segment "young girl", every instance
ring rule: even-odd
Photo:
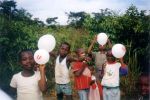
[[[24,70],[18,73],[13,76],[11,82],[10,81],[10,86],[12,87],[14,91],[17,91],[17,100],[43,100],[42,96],[42,92],[46,90],[46,86],[45,69],[45,65],[40,65],[39,67],[39,71],[35,71],[33,70],[35,62],[34,61],[33,55],[32,51],[28,50],[24,50],[19,53],[19,61],[23,69]]]
[[[97,81],[95,76],[94,73],[95,75],[95,70],[93,66],[90,66],[89,68],[91,72],[91,78],[90,87],[89,96],[89,100],[103,100],[102,95],[102,87],[100,83],[100,82]]]

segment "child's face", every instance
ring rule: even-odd
[[[64,57],[68,55],[69,51],[69,46],[65,44],[62,44],[59,50],[59,53],[61,57]]]
[[[150,91],[149,81],[149,77],[147,76],[141,76],[140,79],[140,85],[139,83],[140,87],[140,90],[142,95],[149,95]]]
[[[29,70],[33,70],[34,65],[35,63],[32,52],[28,51],[26,52],[22,52],[21,55],[20,64],[22,65],[23,69]]]
[[[112,56],[107,56],[107,61],[111,63],[114,62],[115,62],[115,58]]]
[[[79,49],[77,53],[78,56],[82,58],[85,58],[85,53],[84,49]]]
[[[115,61],[115,57],[112,55],[111,51],[108,51],[106,57],[107,55],[107,61],[111,63]]]
[[[99,50],[102,51],[105,49],[105,45],[101,46],[103,45],[99,45]]]

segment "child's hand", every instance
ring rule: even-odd
[[[39,70],[41,71],[42,69],[42,72],[45,68],[45,64],[41,64],[43,65],[39,65]]]
[[[128,66],[124,63],[123,58],[124,57],[120,58],[119,59],[119,60],[121,64],[122,68],[124,66]]]
[[[95,82],[95,80],[92,80],[90,83],[90,85],[94,84]]]
[[[118,58],[121,63],[125,62],[123,60],[123,56],[122,58]]]
[[[88,57],[85,57],[85,61],[90,62],[88,61],[92,61],[92,58]]]

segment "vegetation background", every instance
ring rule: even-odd
[[[150,31],[150,12],[146,10],[139,10],[133,5],[127,8],[127,10],[123,13],[117,12],[110,9],[100,9],[99,12],[93,12],[92,15],[88,13],[84,12],[73,12],[67,13],[68,17],[68,25],[63,26],[56,22],[57,17],[47,18],[46,23],[42,22],[37,18],[32,19],[32,15],[24,9],[16,9],[16,2],[8,0],[3,0],[5,1],[0,2],[0,87],[4,90],[9,93],[9,85],[12,75],[20,71],[22,69],[18,63],[18,53],[23,49],[27,48],[37,50],[37,42],[39,38],[43,35],[48,33],[52,34],[56,38],[57,44],[55,50],[57,51],[59,46],[62,41],[68,41],[71,45],[71,49],[73,52],[76,48],[81,47],[87,49],[89,46],[94,36],[95,35],[101,32],[106,32],[113,44],[117,43],[121,43],[125,45],[127,49],[127,52],[125,56],[125,61],[129,67],[129,74],[121,79],[121,88],[124,94],[128,96],[133,96],[138,94],[138,90],[137,86],[138,80],[139,75],[143,72],[149,72],[149,59],[150,51],[149,53],[150,47],[149,41]],[[48,83],[49,87],[46,94],[54,94],[54,68],[53,59],[50,59],[50,61],[47,65],[47,70],[46,75],[48,79]],[[94,51],[97,51],[97,45],[94,46]]]

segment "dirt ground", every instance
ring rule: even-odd
[[[45,96],[44,99],[45,100],[57,100],[56,97],[49,96]],[[79,100],[79,98],[77,97],[73,97],[73,100]]]

